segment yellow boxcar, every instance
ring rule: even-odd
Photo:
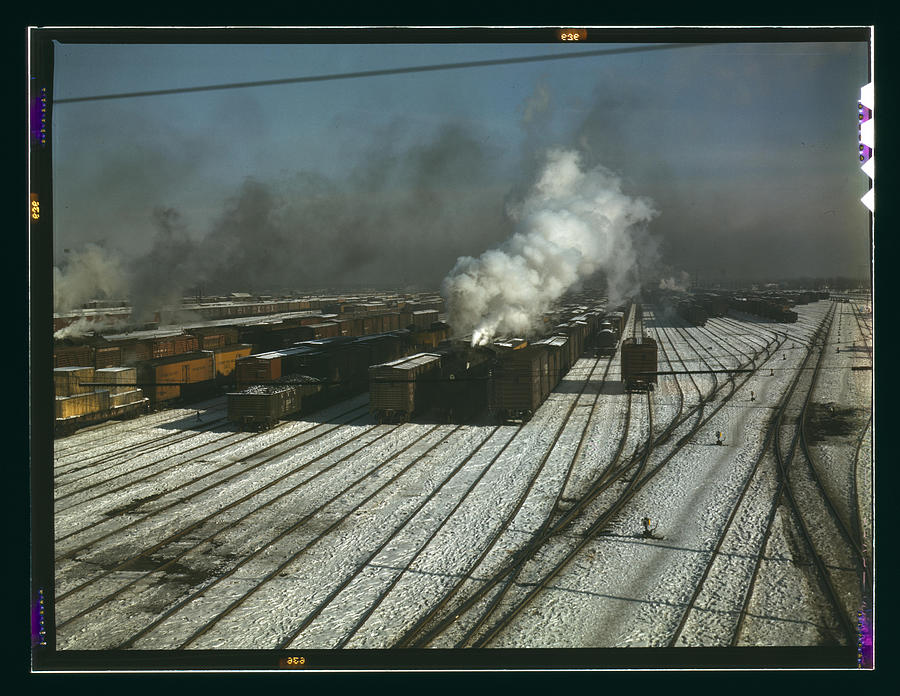
[[[69,396],[55,397],[55,418],[61,419],[84,415],[109,409],[110,397],[108,390],[100,390],[91,392]]]
[[[144,371],[146,376],[143,381],[150,382],[145,390],[150,399],[155,402],[177,399],[181,396],[181,384],[196,384],[213,380],[215,376],[213,362],[213,353],[195,353],[159,360],[151,361],[147,363]],[[164,386],[171,383],[176,386]]]
[[[216,378],[225,378],[230,379],[234,373],[236,362],[239,358],[243,358],[249,356],[252,351],[252,346],[248,344],[237,344],[218,348],[213,351],[215,362],[215,374]]]
[[[110,408],[117,408],[123,406],[142,400],[144,396],[142,389],[133,389],[133,390],[115,394],[110,394],[109,401]]]
[[[60,397],[67,397],[80,394],[86,394],[95,390],[95,386],[79,386],[84,382],[94,382],[95,371],[93,367],[62,367],[60,368],[55,368],[53,374],[54,378],[55,396]]]
[[[111,395],[121,394],[135,389],[135,385],[137,378],[137,372],[135,367],[111,367],[109,368],[102,368],[95,371],[93,381],[110,385],[109,390]]]

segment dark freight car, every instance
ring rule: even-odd
[[[603,328],[598,331],[595,341],[597,356],[612,356],[615,354],[618,342],[616,333],[610,328]]]
[[[657,381],[657,344],[652,338],[646,337],[626,338],[621,344],[621,375],[626,391],[652,391]]]
[[[677,304],[677,310],[679,315],[689,323],[700,327],[705,326],[708,316],[707,312],[699,305],[692,302],[682,301]]]
[[[243,428],[268,429],[284,417],[301,412],[307,401],[323,390],[320,381],[311,377],[300,375],[293,376],[280,378],[276,383],[251,386],[239,392],[227,394],[228,418]]]
[[[548,365],[548,352],[545,345],[535,344],[502,355],[499,365],[494,369],[490,393],[490,412],[501,421],[528,421],[549,394]]]
[[[433,410],[437,416],[449,422],[459,422],[475,418],[487,409],[488,401],[488,387],[491,371],[497,361],[497,354],[493,349],[481,346],[475,347],[464,341],[446,341],[440,345],[436,352],[441,356],[440,378],[434,397]]]
[[[382,422],[406,421],[413,415],[432,406],[437,384],[440,377],[440,355],[432,353],[420,353],[381,365],[374,365],[369,368],[369,387],[371,412]]]

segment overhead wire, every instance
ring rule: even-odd
[[[143,97],[222,90],[317,82],[436,71],[558,60],[676,49],[712,45],[707,43],[682,43],[639,46],[555,54],[547,54],[510,58],[402,67],[277,79],[230,83],[211,85],[86,96],[57,99],[52,100],[54,105],[68,103]]]

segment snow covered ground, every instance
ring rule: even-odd
[[[581,543],[574,557],[488,645],[492,647],[606,647],[667,646],[708,563],[711,570],[677,644],[728,645],[769,512],[776,483],[773,457],[764,457],[717,557],[711,555],[763,447],[767,422],[805,355],[805,346],[832,303],[823,301],[796,308],[801,318],[796,324],[773,324],[745,315],[711,319],[703,329],[645,314],[644,328],[660,344],[660,371],[734,370],[767,345],[753,376],[734,375],[739,388],[677,455],[665,460],[675,443],[732,391],[726,374],[661,375],[651,398],[621,393],[618,358],[581,358],[527,425],[379,425],[368,415],[366,394],[260,434],[236,433],[224,420],[223,399],[202,403],[199,423],[194,408],[162,412],[124,423],[105,424],[57,441],[56,473],[57,639],[59,649],[351,648],[389,648],[450,592],[450,603],[434,617],[445,618],[539,534],[546,519],[558,519],[609,467],[624,435],[623,461],[647,443],[650,407],[657,438],[679,413],[712,396],[708,404],[654,451],[647,466],[659,470],[599,534],[585,537],[585,530],[626,484],[616,485],[588,504],[569,528],[547,540],[518,577],[501,609],[524,597],[556,562]],[[849,517],[871,496],[871,434],[862,436],[871,413],[871,372],[848,370],[863,361],[862,352],[828,350],[813,400],[823,408],[815,425],[815,454],[823,464],[825,485]],[[819,593],[797,562],[804,562],[788,515],[779,508],[741,640],[754,645],[818,645],[834,640]],[[862,341],[848,306],[838,307],[829,342]],[[453,647],[479,616],[471,610],[430,645]],[[657,539],[642,539],[640,519],[653,518]],[[862,505],[863,522],[871,530],[871,510]],[[840,423],[826,420],[834,402]]]

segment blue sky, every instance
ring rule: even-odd
[[[251,198],[276,210],[260,240],[303,253],[302,264],[328,274],[374,282],[396,280],[399,260],[419,265],[401,280],[439,282],[460,254],[479,254],[511,233],[503,208],[533,179],[545,148],[559,146],[580,149],[586,166],[604,165],[621,175],[626,193],[650,197],[660,213],[650,227],[665,263],[675,269],[724,275],[855,275],[867,262],[867,213],[859,200],[868,187],[857,158],[856,103],[868,75],[865,44],[796,44],[726,44],[566,60],[59,105],[53,110],[55,263],[64,263],[64,249],[97,242],[129,259],[139,259],[169,238],[160,236],[160,209],[177,212],[177,232],[207,255],[222,249],[229,258],[202,271],[241,278],[239,269],[255,236],[252,217],[234,222]],[[94,95],[588,50],[616,46],[592,44],[274,45],[56,45],[55,96],[59,99]],[[293,272],[284,258],[272,260],[273,275],[287,285]],[[316,208],[312,202],[326,196],[334,205]]]

